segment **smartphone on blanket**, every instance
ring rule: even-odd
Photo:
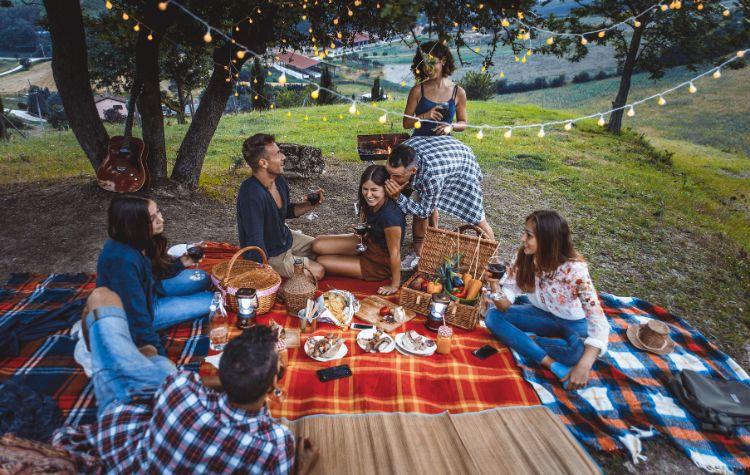
[[[321,382],[325,382],[333,380],[352,376],[352,372],[348,365],[341,365],[327,368],[316,371],[317,376]]]
[[[484,345],[483,347],[473,350],[472,353],[478,358],[483,360],[496,353],[498,350],[494,347],[490,345]]]

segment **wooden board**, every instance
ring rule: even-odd
[[[376,295],[370,295],[360,301],[361,306],[355,316],[382,329],[386,332],[392,332],[400,327],[405,323],[416,317],[416,313],[411,310],[405,309],[406,317],[406,321],[402,323],[397,323],[389,324],[382,322],[379,312],[383,306],[388,306],[393,309],[399,305]]]

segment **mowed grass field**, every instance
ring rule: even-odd
[[[589,259],[596,284],[603,290],[622,295],[636,295],[687,317],[734,355],[742,355],[750,333],[749,291],[750,273],[747,256],[750,245],[750,160],[740,154],[666,138],[646,139],[631,131],[615,137],[591,122],[579,124],[572,131],[548,130],[546,138],[537,138],[536,131],[517,133],[506,141],[499,132],[487,132],[481,141],[472,132],[455,135],[473,148],[485,174],[484,188],[487,217],[496,229],[503,253],[510,253],[516,244],[524,216],[536,208],[557,208],[569,219],[579,249]],[[208,150],[199,186],[208,194],[232,207],[240,181],[247,174],[232,172],[233,164],[241,160],[241,141],[256,132],[274,133],[279,141],[320,146],[325,157],[361,168],[356,151],[356,134],[402,131],[399,117],[391,115],[385,125],[378,122],[379,112],[360,105],[358,115],[348,114],[346,105],[336,105],[224,116]],[[50,131],[25,141],[15,138],[0,148],[0,184],[52,180],[65,176],[93,175],[71,132]],[[568,118],[571,114],[530,105],[511,105],[491,101],[469,103],[472,123],[520,124]],[[167,152],[171,166],[187,127],[167,121]],[[401,111],[404,102],[386,102],[379,104],[391,111]],[[662,114],[675,112],[668,106]],[[120,134],[120,127],[109,130]],[[674,155],[661,151],[667,147]]]

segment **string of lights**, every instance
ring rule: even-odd
[[[727,65],[744,57],[750,49],[743,49],[722,63],[670,88],[636,101],[630,102],[622,106],[603,111],[568,119],[539,123],[515,125],[467,124],[466,128],[477,129],[476,137],[481,140],[484,136],[485,131],[504,130],[504,138],[510,138],[515,130],[539,129],[537,134],[540,138],[546,136],[546,130],[558,126],[563,126],[565,130],[571,130],[574,124],[581,121],[598,118],[597,125],[604,126],[606,122],[604,116],[622,110],[627,110],[626,115],[630,117],[635,116],[635,107],[642,104],[656,99],[659,105],[664,106],[666,102],[665,96],[687,86],[690,94],[698,92],[694,82],[710,74],[715,79],[721,78],[721,70]],[[334,96],[350,103],[348,110],[350,114],[359,115],[357,104],[361,104],[382,113],[377,120],[382,124],[386,123],[389,115],[416,120],[414,127],[419,129],[422,123],[428,123],[441,124],[441,122],[425,119],[395,111],[391,111],[373,103],[367,103],[346,97],[336,91],[324,88],[311,81],[302,78],[301,82],[317,86],[310,95],[315,99],[319,94],[321,90],[325,90]],[[214,27],[175,0],[169,0],[159,3],[159,8],[163,10],[171,3],[206,27],[206,33],[203,38],[207,43],[211,41],[211,31],[215,32],[220,36],[236,45],[240,49],[237,53],[243,52],[243,56],[248,53],[262,60],[262,56],[236,41],[222,31]],[[288,81],[283,71],[278,81],[282,86]],[[123,13],[123,19],[127,20],[127,13]],[[231,81],[231,73],[227,80]],[[450,124],[448,128],[450,133]]]

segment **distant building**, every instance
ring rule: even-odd
[[[104,113],[106,110],[113,109],[118,110],[123,116],[127,116],[127,100],[121,97],[108,94],[95,97],[95,103],[100,119],[104,120]]]
[[[327,63],[323,63],[316,59],[308,57],[297,52],[279,52],[274,55],[275,61],[274,66],[275,69],[286,72],[290,76],[302,79],[320,78],[324,67],[328,67],[335,77],[335,67]]]

